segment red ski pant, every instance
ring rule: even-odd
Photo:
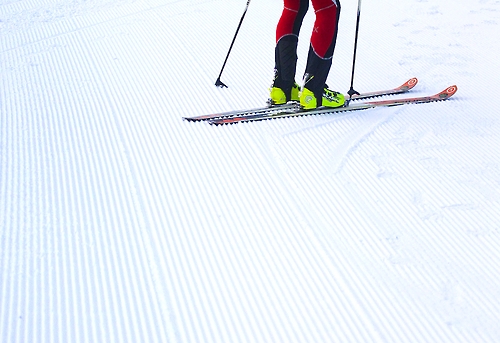
[[[318,56],[323,59],[332,57],[336,38],[340,9],[340,4],[338,0],[311,0],[316,17],[313,31],[311,37],[311,47]],[[283,37],[289,35],[296,35],[298,36],[303,19],[308,9],[309,4],[309,0],[284,0],[284,8],[280,19],[277,26],[276,35],[276,43]]]

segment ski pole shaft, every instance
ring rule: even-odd
[[[220,79],[228,59],[232,49],[237,36],[241,26],[244,19],[249,6],[250,0],[248,0],[246,4],[246,6],[237,28],[231,44],[228,51],[219,75],[215,83],[216,86],[219,87],[223,88],[227,88],[227,84],[226,86]]]
[[[359,30],[360,16],[361,4],[361,0],[358,0],[358,4],[357,17],[356,23],[355,38],[354,45],[353,60],[352,67],[351,84],[348,93],[351,99],[354,94],[360,95],[359,94],[359,92],[355,91],[353,87],[355,71],[356,56],[357,50],[358,34]]]

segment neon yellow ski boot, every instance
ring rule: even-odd
[[[270,87],[270,97],[269,102],[273,105],[281,105],[287,103],[287,97],[284,90],[281,88],[276,87],[272,87],[271,89]],[[295,82],[291,89],[290,101],[299,101],[299,91],[300,89],[298,84],[296,83]]]
[[[338,92],[329,89],[325,86],[323,93],[321,104],[319,105],[316,97],[313,92],[306,88],[303,88],[300,94],[300,104],[303,108],[307,110],[316,108],[320,106],[327,107],[339,107],[344,106],[345,102],[345,96]]]

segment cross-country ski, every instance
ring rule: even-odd
[[[280,108],[269,110],[266,112],[248,113],[232,116],[228,118],[213,119],[209,121],[212,124],[220,125],[223,124],[232,124],[242,122],[258,121],[272,119],[310,115],[327,114],[333,114],[343,112],[364,110],[377,107],[386,107],[397,106],[407,104],[418,104],[446,100],[455,94],[457,90],[457,86],[451,86],[436,94],[429,96],[414,97],[375,101],[371,101],[343,107],[333,108],[320,108],[312,110],[304,110],[299,107],[280,109]]]
[[[192,117],[184,117],[185,120],[190,121],[203,121],[221,118],[246,115],[251,114],[266,113],[270,111],[282,110],[296,108],[298,103],[288,103],[283,105],[269,106],[254,109],[244,110],[237,110],[228,112],[216,113]],[[381,96],[390,95],[402,94],[407,92],[414,88],[418,82],[418,79],[414,77],[410,79],[401,85],[395,88],[386,90],[374,91],[358,94],[353,96],[352,100],[362,100]]]

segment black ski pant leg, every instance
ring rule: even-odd
[[[284,0],[284,9],[276,30],[275,66],[275,76],[273,86],[283,89],[288,101],[291,96],[291,90],[295,82],[295,78],[297,59],[297,52],[298,38],[304,17],[307,12],[309,5],[309,0]]]
[[[331,68],[333,55],[336,44],[340,14],[341,9],[339,0],[313,0],[313,5],[315,10],[316,18],[310,45],[306,69],[304,77],[305,87],[313,92],[318,102],[319,107],[322,103],[322,96],[328,74]]]

